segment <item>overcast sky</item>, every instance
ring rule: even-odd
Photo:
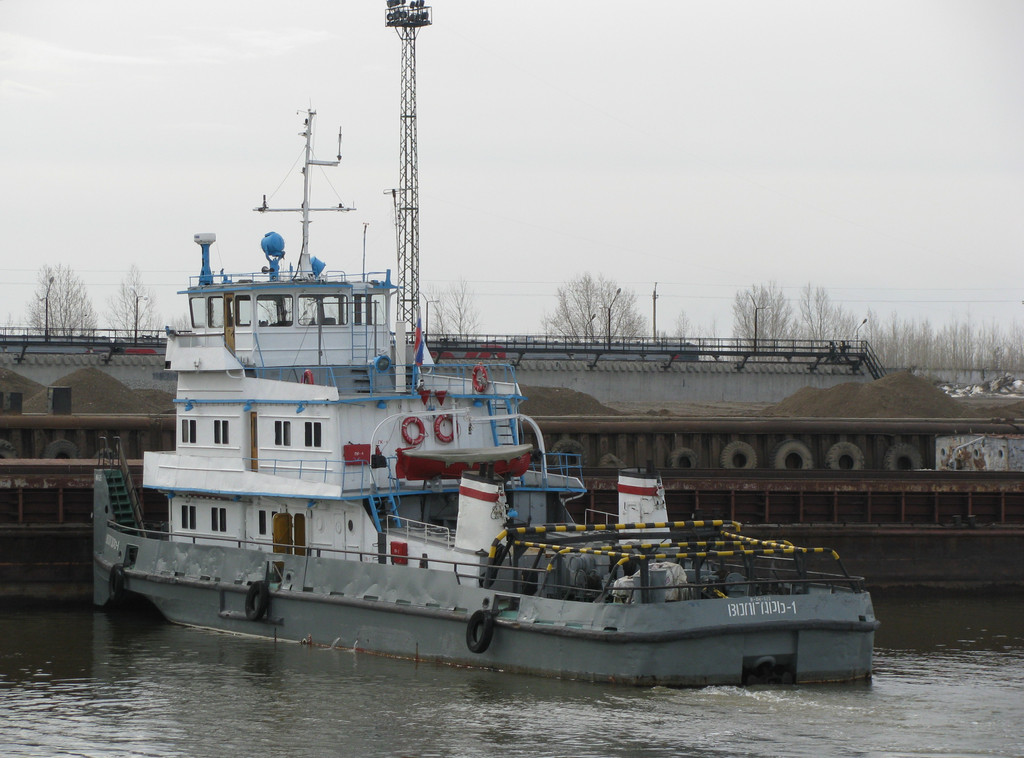
[[[1017,1],[663,2],[438,0],[417,44],[422,286],[435,288],[464,277],[475,294],[485,332],[537,333],[560,284],[587,270],[632,288],[648,320],[656,281],[658,327],[670,330],[681,310],[706,334],[731,335],[731,303],[737,290],[775,280],[794,301],[807,283],[823,287],[852,313],[1004,324],[1024,320],[1024,3]],[[332,269],[360,271],[365,222],[368,269],[397,268],[390,189],[398,183],[401,42],[384,24],[385,0],[315,1],[0,0],[0,207],[5,274],[0,280],[0,321],[22,324],[40,265],[67,263],[84,279],[100,317],[130,263],[138,264],[167,323],[185,311],[177,293],[200,268],[195,232],[215,232],[214,269],[254,271],[266,263],[258,245],[265,231],[281,232],[293,262],[302,242],[297,218],[252,213],[264,194],[277,206],[299,203],[300,109],[318,111],[318,158],[332,158],[340,125],[346,153],[340,168],[315,176],[315,203],[355,205],[356,212],[320,216],[312,228],[311,251]]]

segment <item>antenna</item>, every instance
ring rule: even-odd
[[[402,42],[402,71],[400,181],[396,203],[396,218],[398,242],[398,286],[402,288],[397,317],[409,324],[414,323],[419,309],[419,231],[416,96],[415,40],[419,29],[432,24],[431,9],[423,0],[386,0],[386,26],[396,30]]]

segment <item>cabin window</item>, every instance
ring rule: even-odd
[[[257,314],[260,326],[291,326],[293,322],[293,299],[291,295],[260,295],[257,299]]]
[[[235,297],[235,322],[237,326],[251,326],[252,322],[252,301],[250,296],[246,295],[239,295]]]
[[[266,536],[267,532],[267,510],[258,510],[258,534]]]
[[[208,312],[207,323],[210,328],[223,328],[224,324],[224,308],[222,296],[213,296],[208,299]]]
[[[300,325],[337,325],[347,323],[347,315],[344,310],[347,305],[347,297],[336,295],[323,296],[317,295],[302,295],[299,299],[299,314],[298,321]]]
[[[291,446],[290,435],[290,431],[291,421],[275,421],[275,445],[280,446]]]
[[[215,532],[226,532],[227,530],[226,508],[222,507],[211,507],[211,530]]]
[[[353,323],[357,325],[372,325],[374,322],[374,315],[375,299],[370,295],[354,295],[354,314]]]
[[[181,505],[181,528],[185,529],[196,530],[196,506],[192,505]]]
[[[206,300],[202,297],[191,297],[189,301],[190,305],[190,313],[193,328],[201,328],[207,326],[206,315]]]
[[[183,419],[181,423],[181,442],[191,444],[195,444],[197,439],[196,424],[197,423],[195,419]]]
[[[322,447],[322,422],[305,422],[305,447]]]
[[[222,420],[218,419],[214,421],[214,443],[217,444],[225,445],[229,444],[228,429],[228,420]]]

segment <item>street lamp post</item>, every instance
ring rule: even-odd
[[[54,277],[50,276],[46,290],[44,312],[44,341],[49,341],[49,302],[50,290],[54,281]]]
[[[765,309],[767,306],[758,306],[752,295],[748,294],[754,306],[753,341],[753,352],[757,352],[758,336],[758,316],[759,310]]]
[[[612,309],[617,299],[621,292],[621,288],[618,288],[609,305],[607,311],[607,349],[610,350],[612,337],[611,322]]]
[[[139,304],[140,300],[148,300],[148,296],[140,295],[136,291],[132,290],[135,292],[134,319],[134,334],[133,343],[138,343],[139,314]]]
[[[868,319],[865,317],[862,321],[856,328],[854,334],[854,340],[856,340],[860,329],[862,327],[867,323]]]

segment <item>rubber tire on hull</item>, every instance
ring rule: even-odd
[[[69,440],[63,439],[59,439],[51,442],[44,448],[42,457],[46,459],[75,459],[79,458],[79,452],[77,446]]]
[[[772,456],[772,464],[774,469],[814,469],[813,455],[809,447],[804,443],[795,439],[787,439],[780,443],[775,449]]]
[[[921,452],[914,445],[907,443],[896,443],[887,450],[883,459],[883,468],[890,471],[913,470],[921,469],[923,465]]]
[[[0,440],[0,459],[13,459],[18,457],[17,452],[13,444],[6,440]]]
[[[485,610],[477,610],[471,616],[467,625],[466,634],[467,646],[471,652],[478,654],[485,652],[492,641],[495,621],[493,614]]]
[[[115,605],[119,604],[124,598],[125,594],[125,574],[123,564],[114,564],[111,568],[108,579],[108,603]]]
[[[695,451],[686,447],[674,449],[669,457],[669,468],[695,469],[699,467],[699,457]]]
[[[752,469],[757,467],[757,457],[756,452],[750,444],[742,441],[732,441],[724,446],[721,452],[720,459],[720,464],[722,468],[733,469]]]
[[[865,466],[865,454],[856,444],[846,441],[840,441],[831,446],[825,456],[825,467],[832,470],[862,470]]]
[[[566,438],[557,441],[547,452],[571,454],[580,456],[580,461],[581,465],[586,463],[586,459],[584,447],[582,443],[576,440]]]
[[[266,581],[257,581],[250,585],[246,595],[245,604],[245,610],[246,618],[251,621],[257,621],[263,618],[267,612],[269,605],[269,589]]]

